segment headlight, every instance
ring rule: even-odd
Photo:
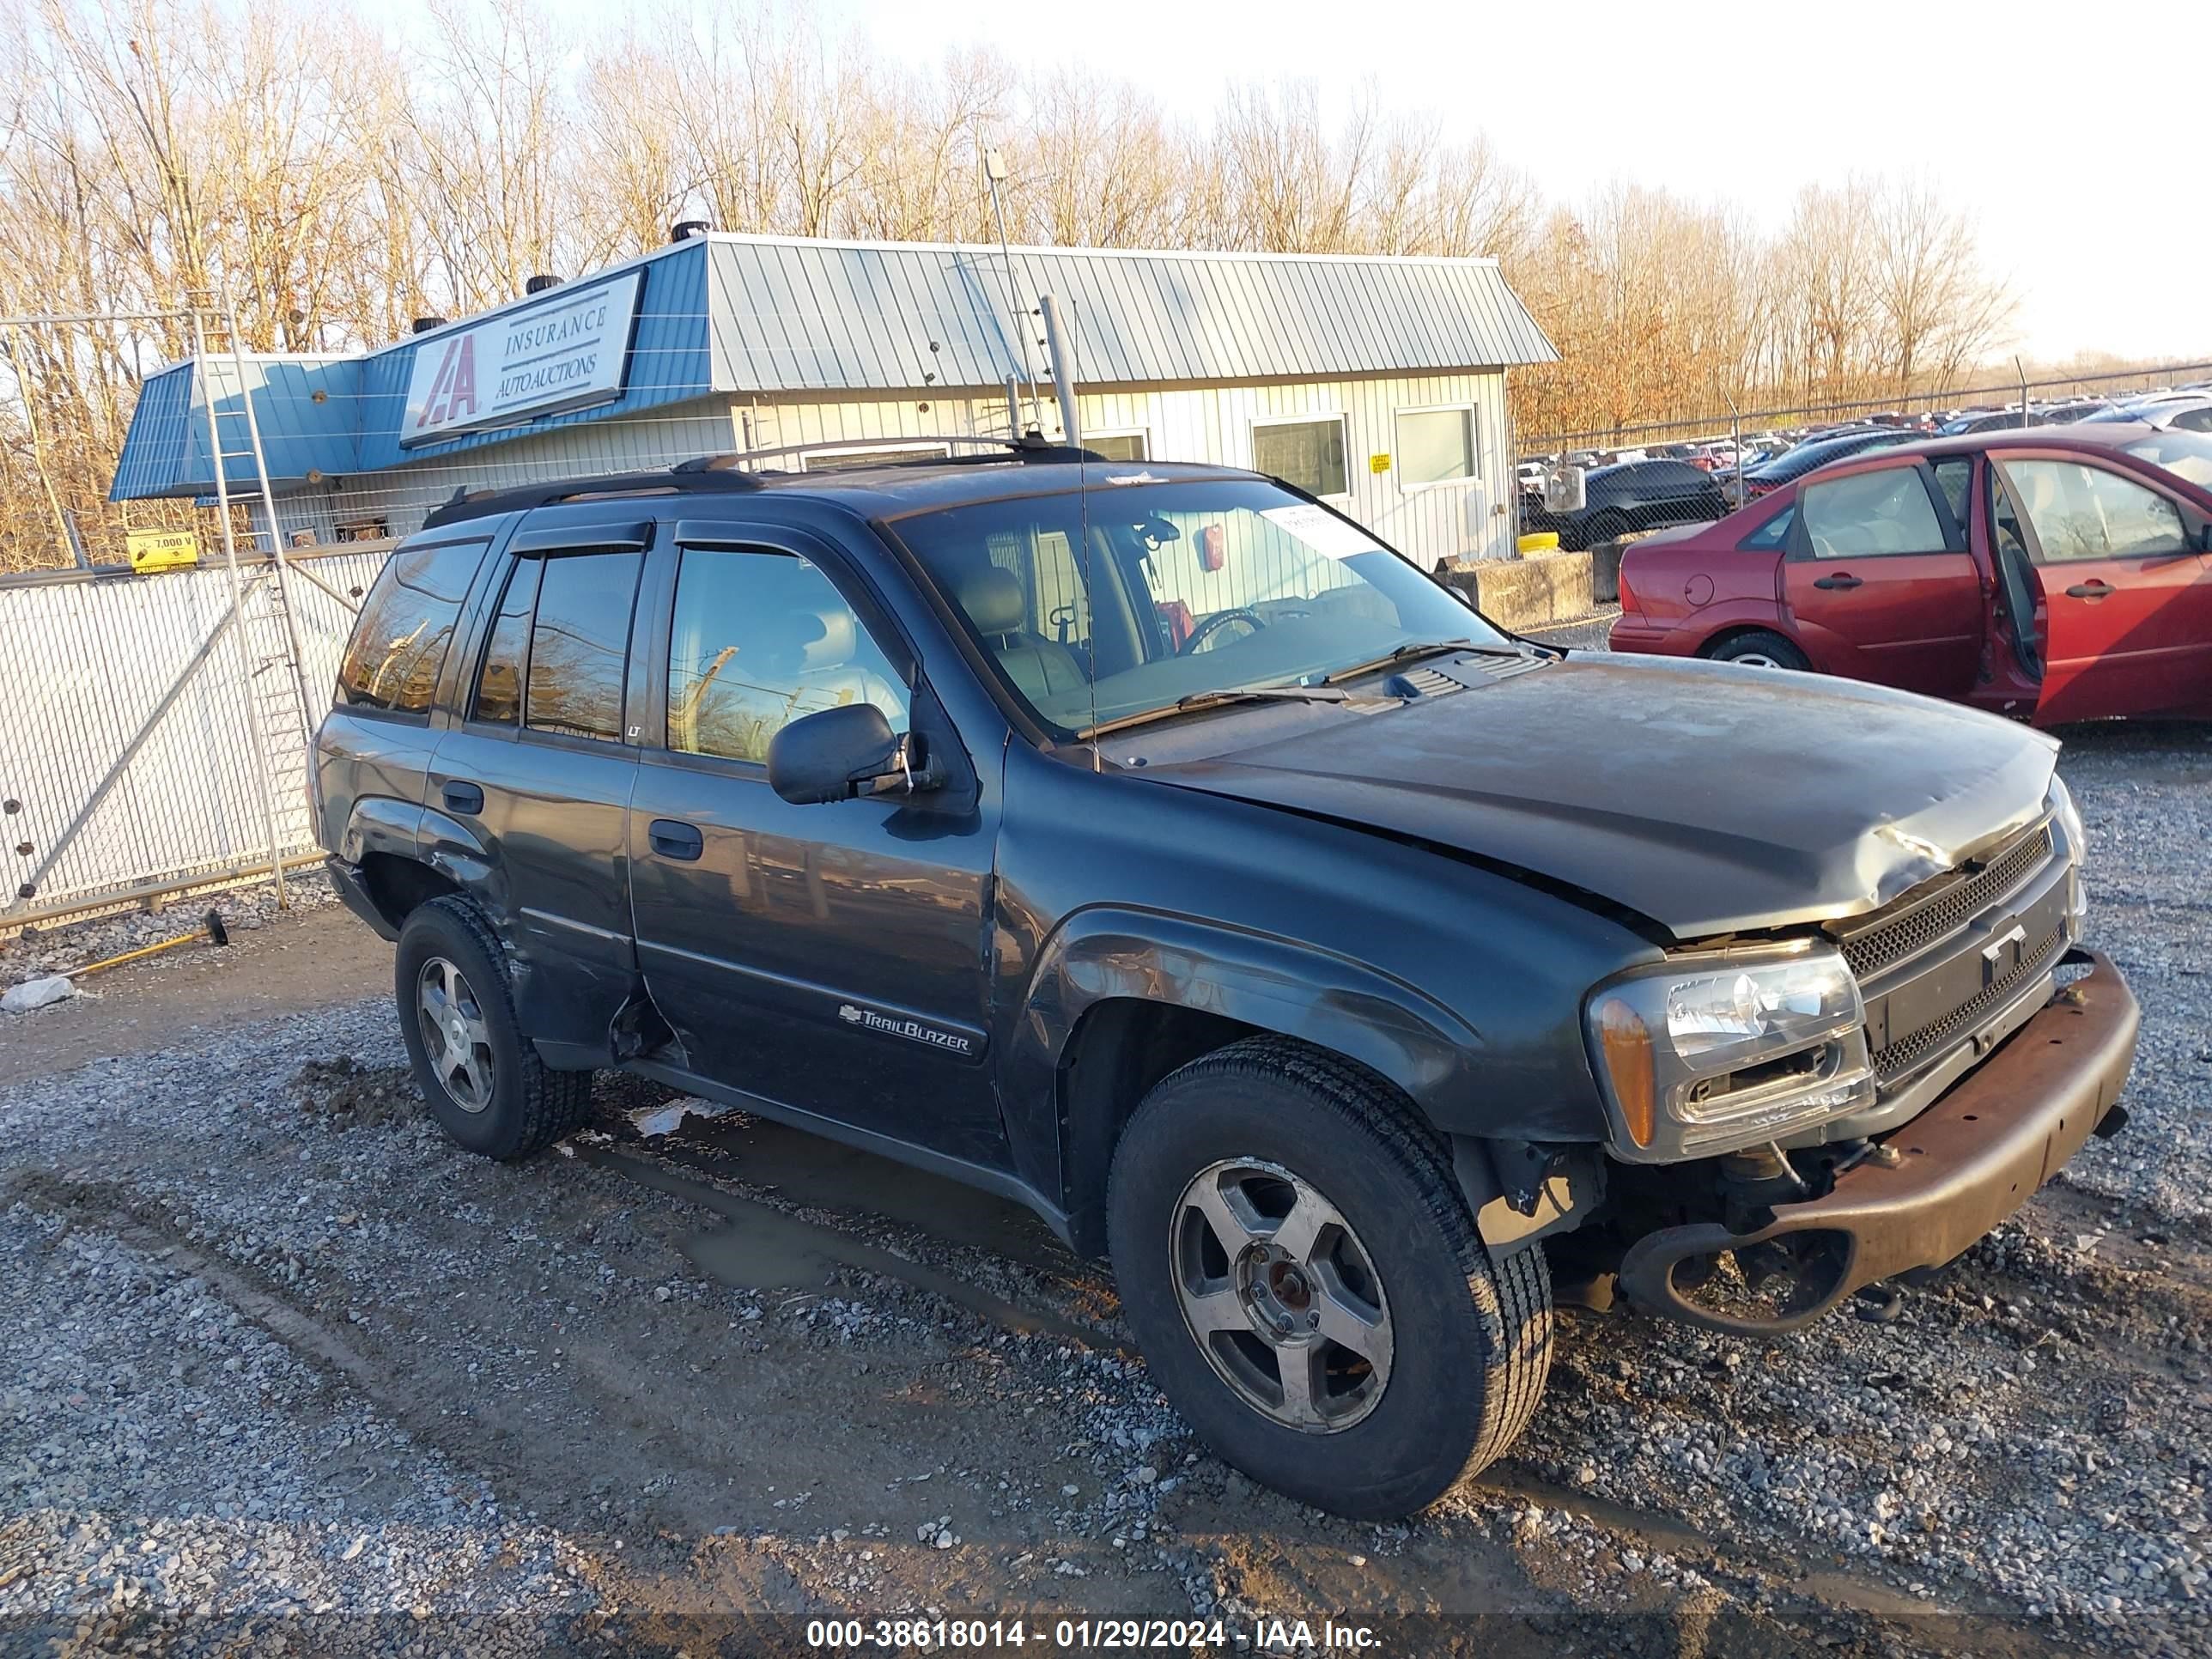
[[[1864,1012],[1856,980],[1839,953],[1825,945],[1682,956],[1607,982],[1589,997],[1584,1018],[1589,1043],[1613,1113],[1615,1153],[1632,1161],[1664,1162],[1760,1142],[1872,1103],[1875,1091],[1863,1029]]]
[[[2070,941],[2080,940],[2087,905],[2082,878],[2082,862],[2087,843],[2086,831],[2078,808],[2063,781],[2054,776],[2046,801],[2059,830],[2069,866],[2067,873],[2067,914],[2068,936]]]

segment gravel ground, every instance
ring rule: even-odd
[[[2212,1476],[2212,1242],[2203,1117],[2212,1096],[2212,982],[2205,976],[2203,850],[2212,826],[2212,734],[2171,726],[2069,732],[2063,763],[2094,838],[2092,934],[2129,973],[2147,1012],[2126,1134],[2093,1144],[2029,1209],[1885,1324],[1844,1317],[1778,1344],[1741,1343],[1630,1316],[1567,1314],[1547,1405],[1521,1448],[1466,1498],[1406,1526],[1352,1526],[1259,1491],[1201,1451],[1125,1349],[1109,1279],[996,1202],[757,1121],[693,1116],[666,1135],[663,1091],[603,1079],[597,1127],[528,1165],[495,1166],[457,1152],[422,1121],[386,1000],[372,995],[0,1086],[0,1646],[9,1651],[803,1652],[806,1617],[1221,1616],[1232,1638],[1260,1617],[1374,1619],[1399,1653],[2207,1652],[2207,1479]]]
[[[62,921],[44,927],[28,927],[0,939],[0,988],[46,974],[64,972],[199,929],[209,909],[216,911],[233,934],[252,933],[292,912],[304,913],[337,903],[337,895],[321,869],[287,873],[283,907],[279,908],[275,884],[267,882],[173,897],[159,910],[141,908],[84,921]],[[188,945],[177,947],[186,952],[200,947]],[[86,986],[97,988],[96,975]]]

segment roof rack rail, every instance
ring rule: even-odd
[[[764,483],[756,475],[734,471],[684,476],[672,470],[611,475],[471,492],[463,488],[426,516],[422,528],[433,529],[463,521],[563,502],[693,492],[730,492],[758,490]]]
[[[1005,452],[1008,458],[1026,462],[1103,461],[1109,458],[1078,446],[1052,441],[1032,431],[1018,438],[940,434],[898,434],[810,442],[701,457],[677,464],[671,471],[682,473],[737,471],[755,462],[775,458],[848,452],[894,451],[907,446],[942,444]],[[959,458],[916,454],[912,462],[893,462],[887,465],[943,463],[949,459],[995,459],[989,457]]]
[[[1080,447],[1053,442],[1033,432],[1018,438],[948,434],[910,434],[820,441],[700,457],[678,463],[665,471],[634,472],[472,491],[461,488],[425,517],[424,530],[559,503],[655,495],[750,491],[764,488],[768,478],[784,475],[775,469],[750,470],[750,464],[775,458],[827,453],[876,451],[911,444],[939,444],[995,451],[993,455],[961,457],[918,454],[910,461],[886,465],[945,465],[948,460],[973,461],[1008,459],[1027,463],[1104,462],[1108,458]]]

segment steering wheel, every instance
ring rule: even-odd
[[[1231,621],[1240,620],[1249,623],[1255,631],[1266,628],[1267,623],[1249,608],[1241,606],[1212,613],[1199,623],[1180,648],[1178,654],[1191,654],[1199,648],[1200,642],[1209,637],[1217,628]]]

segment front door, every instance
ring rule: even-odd
[[[979,811],[972,771],[957,757],[954,787],[907,803],[890,797],[793,806],[769,787],[764,762],[775,732],[802,715],[856,701],[877,705],[898,732],[909,730],[913,665],[906,648],[831,551],[793,534],[747,545],[684,545],[662,574],[674,592],[666,609],[665,720],[641,762],[630,820],[636,927],[647,984],[697,1075],[776,1103],[975,1162],[1003,1166],[1006,1146],[987,1062],[986,902],[992,875],[995,815]]]
[[[1997,462],[2003,512],[2020,527],[2040,601],[2043,669],[2035,719],[2039,725],[2187,709],[2212,698],[2212,566],[2204,556],[2202,526],[2170,498],[2135,478],[2079,458],[2013,458]]]
[[[1931,696],[1962,699],[1972,690],[1980,657],[1985,607],[1982,578],[1945,495],[1925,466],[1905,460],[1802,486],[1783,574],[1784,597],[1796,636],[1819,669]]]

